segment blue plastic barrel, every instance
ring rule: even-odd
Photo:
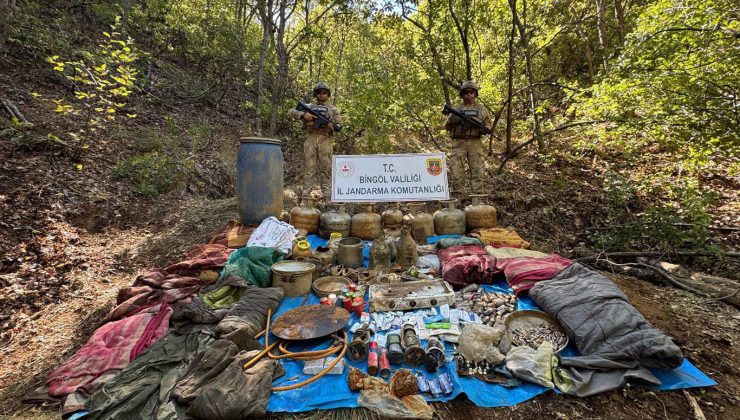
[[[279,217],[283,209],[283,169],[284,163],[280,140],[255,137],[240,138],[240,144],[237,159],[237,193],[238,209],[242,223],[248,225],[257,225],[266,218],[272,216]]]

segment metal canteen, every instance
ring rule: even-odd
[[[397,260],[402,269],[406,269],[415,265],[418,259],[418,254],[417,245],[411,235],[411,230],[410,226],[406,225],[401,228],[402,232],[397,251]]]
[[[385,235],[382,231],[374,240],[370,252],[368,268],[370,270],[374,270],[379,274],[389,273],[391,265],[391,254],[390,249],[385,239]]]

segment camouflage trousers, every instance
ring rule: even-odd
[[[484,147],[479,137],[472,139],[452,139],[452,149],[449,155],[449,164],[451,184],[451,192],[458,194],[465,194],[468,180],[470,180],[470,189],[469,193],[482,193],[484,188]],[[469,168],[469,177],[466,173],[465,165],[466,161]]]
[[[303,195],[310,195],[311,191],[317,186],[321,189],[324,199],[328,201],[330,197],[331,183],[332,153],[333,153],[332,140],[331,136],[324,134],[307,132],[304,144],[305,170],[304,176]]]

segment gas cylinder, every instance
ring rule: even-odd
[[[466,227],[468,231],[483,228],[492,228],[497,227],[496,208],[486,203],[487,194],[471,194],[470,196],[472,203],[466,207],[464,212],[465,214]]]
[[[400,229],[403,222],[403,213],[397,205],[389,208],[382,212],[381,216],[382,218],[382,224],[385,229],[392,230]]]
[[[329,239],[332,232],[336,232],[341,233],[342,237],[349,237],[351,228],[351,216],[345,212],[345,204],[339,204],[336,210],[329,211],[321,214],[319,225],[319,235],[325,239]]]
[[[379,234],[382,229],[381,222],[381,215],[373,212],[373,204],[368,204],[364,213],[358,213],[352,216],[351,221],[351,236],[366,240],[372,240]]]
[[[404,223],[410,224],[411,228],[411,235],[416,242],[420,244],[427,244],[427,238],[434,235],[434,220],[432,215],[421,210],[424,204],[420,203],[410,203],[408,206],[410,211],[409,215],[404,216]]]
[[[303,205],[294,207],[290,212],[290,224],[299,229],[305,229],[309,233],[317,234],[319,230],[319,225],[320,211],[313,207],[314,199],[310,197],[303,197]]]
[[[434,213],[434,229],[436,234],[439,235],[448,234],[461,235],[465,234],[465,213],[455,207],[457,201],[455,198],[450,200],[444,200],[440,202],[446,205],[446,208],[442,208]]]

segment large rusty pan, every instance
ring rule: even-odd
[[[335,333],[343,328],[349,321],[349,312],[341,307],[330,305],[307,305],[293,309],[281,315],[273,324],[270,329],[273,334],[278,337],[285,340],[308,340],[323,337]]]

